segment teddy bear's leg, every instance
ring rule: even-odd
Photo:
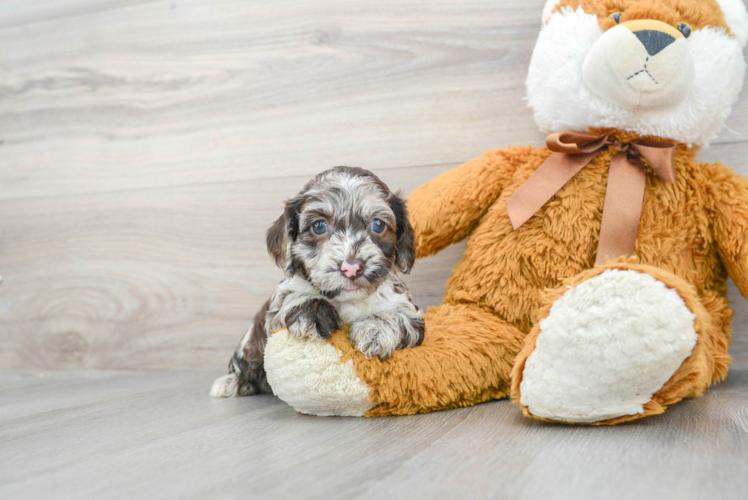
[[[612,424],[663,412],[666,406],[687,397],[699,396],[713,379],[721,376],[718,366],[726,361],[727,335],[718,327],[692,286],[680,278],[659,268],[620,261],[596,267],[566,281],[563,286],[549,294],[547,305],[539,315],[540,320],[530,332],[513,368],[512,396],[527,415],[547,420],[574,423]]]
[[[515,327],[503,321],[487,310],[468,304],[444,304],[429,309],[425,317],[425,335],[421,346],[397,350],[383,362],[377,357],[368,358],[354,347],[345,331],[334,332],[329,342],[291,337],[284,329],[269,337],[265,352],[265,366],[268,381],[277,396],[300,412],[317,415],[371,416],[376,415],[405,415],[471,405],[509,396],[511,365],[523,344],[523,334]]]
[[[511,366],[523,343],[524,334],[489,311],[470,304],[445,304],[430,308],[425,316],[425,334],[422,346],[394,351],[391,358],[381,362],[378,358],[367,359],[357,351],[338,345],[353,356],[358,374],[370,388],[370,400],[376,405],[366,415],[404,415],[467,406],[494,399],[509,397]]]

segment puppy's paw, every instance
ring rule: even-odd
[[[263,363],[245,363],[242,369],[239,373],[230,373],[215,380],[211,388],[210,396],[217,398],[225,398],[247,396],[273,392],[267,381]]]
[[[378,356],[381,359],[385,359],[391,356],[400,343],[400,333],[397,325],[380,317],[371,315],[360,319],[352,324],[349,331],[349,337],[359,351],[368,357]]]
[[[410,317],[402,319],[401,329],[402,335],[400,344],[397,349],[419,346],[422,344],[424,338],[425,328],[425,324],[422,316],[419,311],[419,316]]]
[[[219,378],[214,381],[210,391],[210,396],[217,398],[227,398],[236,396],[238,392],[239,384],[236,374],[233,373],[226,375]]]
[[[290,310],[286,317],[286,328],[292,336],[300,337],[321,338],[326,339],[330,337],[332,332],[341,328],[341,322],[337,312],[333,306],[327,301],[323,299],[312,299]]]
[[[392,356],[393,350],[417,346],[422,343],[424,335],[424,321],[420,315],[412,317],[398,314],[392,316],[388,315],[384,316],[372,315],[359,319],[350,326],[349,337],[359,350],[368,357],[378,356],[381,360]]]

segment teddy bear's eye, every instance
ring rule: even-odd
[[[618,11],[620,12],[615,12],[610,14],[608,17],[616,22],[616,24],[620,23],[621,15],[622,17],[622,12]]]
[[[680,23],[677,25],[677,29],[682,33],[685,38],[687,38],[691,35],[692,31],[692,30],[691,26],[687,23]]]

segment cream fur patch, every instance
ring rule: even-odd
[[[291,337],[286,329],[269,336],[264,355],[264,364],[268,381],[275,395],[301,413],[323,416],[362,416],[374,406],[368,399],[369,387],[359,378],[352,359],[340,364],[340,353],[333,345],[317,339]]]
[[[679,102],[665,107],[627,109],[593,92],[584,81],[583,68],[586,57],[603,33],[596,16],[586,13],[580,8],[576,10],[566,7],[549,15],[548,21],[541,31],[533,53],[526,83],[528,101],[540,129],[547,133],[565,130],[585,131],[592,127],[611,127],[636,132],[643,135],[656,135],[689,144],[706,145],[717,135],[729,113],[743,85],[745,66],[740,42],[721,29],[707,27],[694,31],[686,42],[693,65],[693,81],[686,97]]]
[[[630,270],[612,269],[567,290],[554,304],[548,316],[540,322],[541,331],[535,349],[526,362],[520,387],[520,401],[534,415],[558,421],[588,423],[641,413],[644,405],[669,379],[691,353],[698,337],[694,329],[695,317],[678,294],[650,275]]]

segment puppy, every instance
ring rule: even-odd
[[[267,338],[272,332],[285,328],[294,336],[326,339],[344,324],[350,325],[349,336],[356,347],[367,356],[385,359],[396,349],[420,345],[425,331],[422,313],[412,302],[410,295],[398,272],[409,273],[415,258],[415,236],[407,216],[405,201],[394,193],[373,173],[360,168],[336,167],[314,177],[297,196],[287,201],[283,215],[267,231],[267,251],[287,275],[276,291],[256,315],[252,326],[242,339],[229,363],[229,374],[216,380],[211,390],[213,397],[240,396],[271,392],[264,372],[263,353]]]

